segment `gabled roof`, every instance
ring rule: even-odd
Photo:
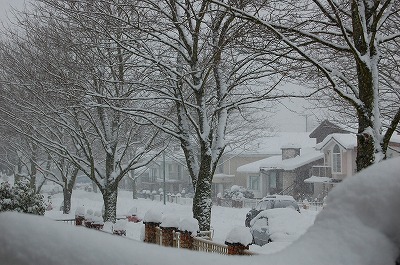
[[[312,138],[309,138],[309,133],[305,132],[278,132],[273,135],[259,138],[246,145],[247,146],[238,147],[234,150],[229,150],[230,147],[228,146],[226,151],[230,153],[240,154],[244,154],[249,155],[249,154],[270,155],[276,155],[281,154],[283,147],[287,147],[288,145],[295,146],[302,149],[309,148],[314,148],[316,144],[316,140]]]
[[[321,122],[321,124],[316,127],[309,135],[310,138],[317,138],[318,134],[322,131],[330,130],[331,131],[335,131],[335,133],[350,133],[350,132],[331,122],[327,120],[325,120]]]
[[[247,173],[259,173],[261,169],[267,170],[276,169],[287,170],[285,171],[295,170],[295,169],[305,165],[323,158],[324,154],[319,151],[310,150],[304,154],[297,156],[293,158],[282,160],[282,155],[274,156],[264,159],[253,162],[242,166],[237,169],[238,172]]]
[[[333,141],[340,145],[342,148],[347,149],[353,149],[358,146],[357,145],[357,138],[355,134],[345,134],[336,133],[328,135],[321,143],[320,143],[316,145],[316,149],[319,150],[323,149],[326,146]]]

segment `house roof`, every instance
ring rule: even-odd
[[[250,143],[245,146],[238,148],[234,150],[226,150],[231,153],[242,154],[253,154],[276,155],[281,154],[283,147],[293,146],[303,149],[310,148],[314,148],[316,144],[316,139],[310,138],[308,132],[277,132],[276,134],[269,136],[256,139]]]
[[[320,159],[324,157],[324,154],[319,151],[312,150],[308,150],[305,154],[300,155],[293,158],[282,160],[282,155],[273,156],[268,158],[256,161],[242,166],[237,169],[238,172],[247,173],[259,173],[261,169],[267,170],[276,169],[280,169],[290,171]]]
[[[329,183],[331,179],[332,178],[326,177],[312,176],[304,180],[305,183]]]
[[[357,138],[355,134],[345,134],[336,133],[328,135],[321,143],[320,143],[316,145],[316,149],[319,150],[323,149],[324,147],[332,141],[334,141],[345,149],[352,149],[356,147],[357,145]]]
[[[400,135],[398,134],[393,134],[391,138],[390,137],[390,142],[393,143],[400,143]]]
[[[341,180],[339,179],[337,179],[326,177],[312,176],[304,180],[305,183],[320,183],[337,184],[341,182]]]
[[[319,125],[315,128],[313,130],[309,135],[309,137],[314,138],[316,138],[318,135],[327,131],[331,131],[331,132],[335,131],[337,133],[349,133],[349,131],[327,120],[323,120],[325,121],[322,121],[320,125]]]

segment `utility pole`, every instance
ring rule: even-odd
[[[166,204],[166,166],[165,153],[165,149],[163,152],[163,200],[165,206]]]
[[[308,117],[311,115],[307,114],[304,114],[300,116],[304,116],[306,120],[306,132],[308,132]]]

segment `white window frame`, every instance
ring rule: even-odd
[[[340,148],[338,144],[335,144],[332,150],[332,173],[341,173],[343,172],[342,157],[342,153]],[[340,151],[339,152],[335,152],[335,148],[336,148]],[[340,163],[340,164],[337,163],[337,159]],[[338,171],[338,167],[340,167],[339,169]]]

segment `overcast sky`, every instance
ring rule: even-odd
[[[304,111],[303,107],[308,105],[307,101],[300,99],[293,99],[291,100],[284,100],[283,103],[285,105],[280,104],[276,114],[272,118],[270,122],[274,123],[279,131],[297,131],[304,132],[306,129],[306,119],[308,120],[308,131],[309,131],[316,126],[315,117],[311,116],[306,117],[305,114],[310,115],[311,113]],[[12,7],[19,9],[22,9],[24,5],[25,0],[0,0],[0,18],[2,22],[7,22],[7,15],[12,18],[12,12],[11,14]]]
[[[0,18],[3,22],[7,20],[7,13],[9,13],[11,9],[11,7],[16,7],[14,8],[20,9],[22,8],[24,4],[24,0],[0,0]],[[11,15],[10,13],[9,15]]]

